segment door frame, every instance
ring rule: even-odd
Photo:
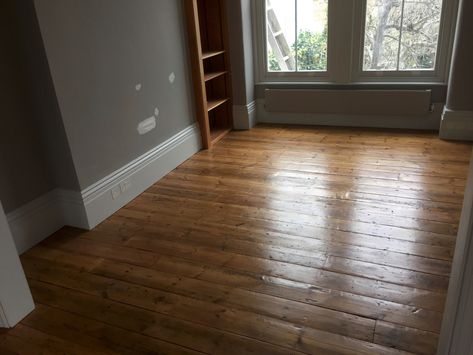
[[[473,329],[473,155],[472,155],[462,211],[456,244],[450,280],[439,343],[437,355],[473,354],[473,339],[471,335],[471,329]]]
[[[34,309],[34,304],[28,284],[12,237],[7,219],[0,200],[0,327],[5,328],[9,328],[13,327],[18,323]]]

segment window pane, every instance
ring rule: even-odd
[[[401,14],[402,4],[402,0],[368,0],[367,5],[365,29],[364,60],[363,70],[397,70],[398,64],[398,55],[400,36]]]
[[[327,45],[328,5],[328,0],[298,0],[297,5],[297,67],[298,71],[327,71]]]
[[[441,16],[442,0],[367,0],[367,6],[365,28],[365,39],[363,69],[367,71],[372,70],[431,70],[435,68],[435,63],[439,34]]]
[[[268,71],[282,72],[295,71],[295,31],[296,27],[295,18],[295,0],[266,0],[267,32],[267,59]]]
[[[437,50],[442,4],[442,0],[411,0],[405,1],[404,10],[404,18],[401,45],[400,68],[402,70],[434,69]]]

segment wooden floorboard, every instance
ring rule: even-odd
[[[471,144],[444,142],[431,132],[261,125],[250,131],[231,133],[211,150],[198,153],[92,231],[64,228],[21,257],[38,308],[15,329],[0,333],[0,353],[11,354],[66,353],[71,354],[110,353],[131,354],[399,354],[404,353],[435,354],[440,329],[471,151]]]

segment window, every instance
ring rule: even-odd
[[[442,0],[368,0],[366,10],[364,50],[364,59],[363,66],[364,70],[431,70],[435,69],[441,17]]]
[[[327,71],[328,0],[266,0],[267,46],[267,62],[268,70],[273,72]]]
[[[376,81],[408,81],[445,82],[451,48],[456,1],[452,0],[257,0],[257,43],[259,63],[260,81],[298,81],[353,82]]]

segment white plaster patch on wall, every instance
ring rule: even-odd
[[[139,123],[137,130],[140,135],[143,135],[147,133],[156,128],[156,120],[155,116],[152,116]]]
[[[143,84],[139,83],[135,85],[135,90],[137,91],[141,91],[142,87],[142,85]]]
[[[173,84],[176,78],[176,76],[174,72],[171,72],[170,76],[169,74],[169,81],[172,85]]]

